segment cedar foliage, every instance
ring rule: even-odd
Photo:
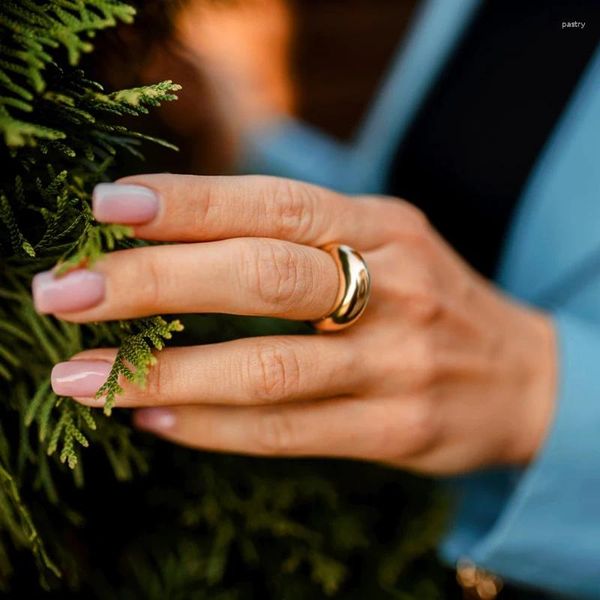
[[[109,414],[120,391],[118,375],[142,384],[155,355],[182,325],[159,317],[90,325],[69,324],[35,313],[30,294],[31,276],[58,263],[60,271],[96,260],[102,253],[142,243],[129,238],[129,228],[95,223],[89,201],[94,184],[117,177],[119,163],[128,155],[139,157],[143,141],[169,145],[119,124],[121,117],[138,116],[165,101],[174,100],[179,87],[170,81],[111,93],[87,77],[78,65],[97,31],[134,20],[135,8],[120,0],[3,0],[0,6],[0,436],[0,591],[7,594],[36,596],[41,590],[54,590],[59,597],[220,599],[271,598],[437,598],[442,575],[431,553],[445,514],[440,500],[429,483],[374,466],[322,461],[267,461],[194,453],[133,432],[124,411]],[[102,392],[108,397],[103,411],[94,411],[52,393],[49,382],[50,367],[83,349],[100,346],[119,346],[119,354]],[[290,328],[278,322],[205,316],[189,319],[189,332],[182,341],[199,343]]]

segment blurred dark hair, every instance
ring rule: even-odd
[[[144,84],[141,75],[151,49],[160,44],[172,43],[174,23],[178,13],[189,0],[133,0],[129,2],[138,9],[133,25],[123,25],[107,30],[95,40],[96,51],[90,57],[87,68],[112,87],[118,88]]]
[[[129,0],[137,8],[137,15],[132,25],[123,24],[105,31],[94,42],[96,51],[88,56],[83,68],[96,79],[104,84],[107,90],[121,89],[146,85],[164,79],[171,79],[187,87],[184,75],[190,72],[185,65],[185,56],[175,36],[176,17],[190,0]],[[131,125],[126,117],[121,120],[123,125],[132,126],[137,130],[149,135],[167,140],[179,147],[180,153],[150,144],[145,144],[143,150],[146,161],[133,160],[125,169],[135,172],[171,171],[181,173],[193,172],[198,170],[196,145],[198,141],[173,128],[168,113],[176,108],[165,106],[153,111],[148,118],[137,118]],[[212,169],[207,160],[207,172]],[[209,3],[216,0],[201,0]],[[194,87],[198,87],[198,82],[194,82]]]

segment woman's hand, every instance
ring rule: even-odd
[[[496,464],[524,464],[532,458],[542,442],[553,412],[556,365],[554,331],[550,317],[510,301],[474,272],[443,241],[418,210],[406,202],[374,197],[351,198],[306,184],[266,177],[215,178],[152,174],[97,187],[94,200],[95,216],[101,221],[134,224],[137,237],[178,243],[109,253],[90,270],[79,269],[57,279],[51,272],[38,275],[33,285],[37,310],[74,322],[132,318],[161,313],[214,312],[315,320],[332,310],[339,283],[334,259],[318,247],[336,241],[360,250],[372,276],[372,296],[363,318],[351,328],[336,334],[264,337],[162,351],[145,390],[124,382],[125,392],[116,405],[136,408],[135,424],[174,442],[198,448],[273,456],[330,456],[372,460],[426,472],[456,473]],[[55,367],[52,376],[53,390],[91,406],[102,406],[93,396],[108,375],[115,349],[88,350]]]

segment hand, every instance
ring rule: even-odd
[[[270,336],[195,347],[167,349],[160,353],[145,390],[128,383],[116,406],[136,408],[135,424],[174,442],[198,448],[273,456],[323,456],[365,459],[431,473],[458,473],[490,465],[527,463],[539,448],[552,417],[556,371],[554,331],[550,317],[511,301],[469,268],[440,237],[416,208],[405,202],[375,197],[351,198],[302,183],[263,177],[216,178],[149,174],[96,188],[94,210],[98,220],[134,224],[137,237],[179,243],[119,251],[106,256],[89,271],[81,268],[57,279],[51,272],[36,276],[33,293],[38,310],[75,323],[183,312],[214,312],[314,320],[332,310],[339,284],[334,260],[318,247],[336,240],[360,250],[372,274],[372,296],[362,320],[341,333],[297,336]],[[52,377],[54,390],[91,406],[102,406],[93,396],[108,375],[115,349],[88,350],[55,367]]]

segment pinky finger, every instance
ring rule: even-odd
[[[258,406],[240,407],[201,405],[169,408],[152,408],[138,409],[133,417],[136,426],[177,444],[205,450],[262,456],[285,457],[338,457],[398,463],[421,447],[423,432],[422,414],[414,401],[388,398],[382,399],[338,398],[279,406]]]

